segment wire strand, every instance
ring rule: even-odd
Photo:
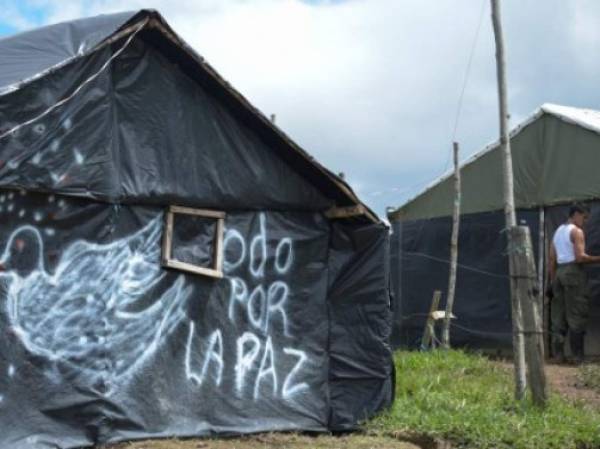
[[[119,56],[129,45],[135,37],[147,24],[149,20],[145,19],[131,34],[122,47],[118,50],[103,64],[99,70],[81,83],[71,94],[55,103],[38,115],[9,129],[0,135],[0,140],[15,133],[24,127],[30,125],[43,118],[55,110],[68,102],[81,92],[84,87],[93,81],[103,72],[107,69],[111,62]]]
[[[456,139],[457,132],[461,115],[464,97],[470,76],[473,60],[479,37],[484,15],[486,8],[487,0],[482,0],[478,22],[472,43],[468,58],[462,85],[459,96],[454,122],[452,137],[452,141],[453,143]],[[432,178],[436,179],[442,177],[447,173],[452,157],[452,149],[447,153],[447,157],[442,171],[439,176]],[[384,189],[377,191],[369,192],[365,193],[366,195],[379,196],[383,194],[393,193],[398,193],[399,188]],[[410,191],[418,186],[427,184],[431,182],[431,178],[427,178],[430,180],[407,189],[400,189],[403,191]]]
[[[460,92],[458,104],[455,117],[452,139],[452,141],[455,141],[463,103],[464,96],[469,79],[473,60],[479,37],[481,26],[482,24],[487,2],[487,0],[482,0],[480,11],[479,20],[473,40],[470,51],[463,81],[461,92]]]
[[[466,270],[482,274],[493,277],[504,279],[510,279],[510,275],[501,274],[479,269],[473,266],[457,263],[457,266]],[[402,255],[404,258],[404,255],[415,256],[421,257],[436,261],[450,265],[450,261],[445,259],[429,255],[425,253],[410,251],[402,251]]]

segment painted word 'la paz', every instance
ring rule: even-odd
[[[308,384],[301,379],[305,376],[304,369],[305,365],[310,362],[305,352],[291,347],[285,347],[280,351],[275,351],[271,337],[267,337],[264,343],[254,333],[246,332],[236,340],[236,362],[234,367],[235,387],[235,392],[238,397],[251,394],[254,400],[260,399],[262,390],[272,392],[272,397],[280,394],[282,399],[289,400],[308,388]],[[195,331],[195,325],[191,321],[186,349],[185,366],[187,378],[195,384],[201,387],[206,381],[207,377],[211,377],[217,387],[221,386],[225,369],[224,349],[222,331],[217,329],[209,336],[206,350],[201,357],[201,363],[194,359],[193,354]]]

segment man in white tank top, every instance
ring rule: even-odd
[[[579,364],[583,361],[584,353],[584,337],[589,315],[589,303],[590,297],[586,274],[583,268],[583,264],[600,263],[600,256],[587,255],[585,248],[585,237],[583,228],[589,217],[589,210],[586,205],[576,204],[570,208],[568,221],[557,229],[553,237],[549,257],[549,277],[551,282],[553,295],[551,306],[551,328],[554,354],[561,363],[565,360],[564,351],[564,343],[568,331],[572,355]]]

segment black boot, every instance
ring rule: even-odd
[[[584,359],[584,340],[585,332],[573,332],[573,330],[570,334],[570,341],[571,351],[573,355],[575,363],[579,364],[583,363]]]
[[[558,339],[554,339],[553,346],[553,355],[556,362],[556,363],[563,364],[567,361],[566,360],[564,348],[564,340],[559,341]]]

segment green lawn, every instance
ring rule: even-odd
[[[569,449],[600,448],[600,411],[586,407],[582,404],[574,404],[552,395],[548,409],[544,411],[535,408],[529,401],[517,405],[513,399],[513,383],[510,371],[483,357],[458,351],[434,351],[430,352],[398,352],[395,357],[397,372],[396,402],[391,410],[366,425],[370,432],[380,434],[416,434],[451,440],[456,446],[481,449],[487,448],[544,449]]]

